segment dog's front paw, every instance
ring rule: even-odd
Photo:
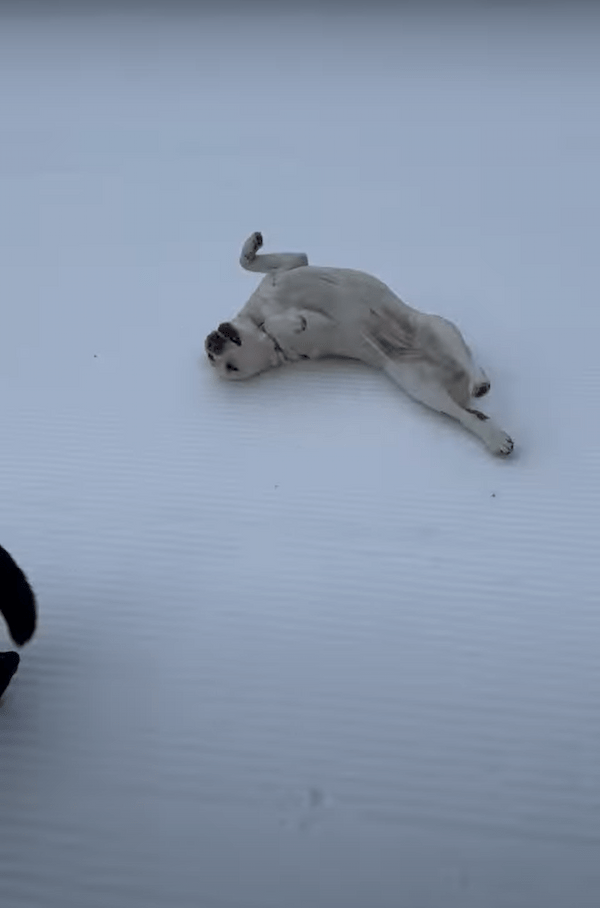
[[[263,244],[263,237],[261,233],[257,231],[252,234],[245,242],[242,251],[242,258],[249,262],[253,260],[256,254]]]

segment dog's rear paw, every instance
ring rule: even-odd
[[[509,456],[512,452],[514,448],[514,443],[512,438],[506,433],[503,430],[497,429],[488,443],[488,447],[493,454],[504,457]]]

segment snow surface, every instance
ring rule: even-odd
[[[588,6],[478,13],[474,9],[395,13],[367,4],[363,12],[313,8],[276,16],[167,7],[156,12],[27,14],[4,9],[0,23],[0,236],[1,348],[0,541],[25,569],[40,600],[40,626],[0,707],[0,901],[3,908],[590,908],[600,905],[599,392],[600,30]],[[203,356],[203,337],[244,303],[257,281],[236,263],[242,241],[252,230],[263,230],[267,250],[305,250],[314,263],[362,268],[387,281],[406,301],[457,320],[493,379],[487,408],[518,442],[514,459],[500,463],[462,429],[406,400],[381,376],[349,363],[302,364],[243,384],[218,384]]]

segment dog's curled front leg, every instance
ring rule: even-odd
[[[256,257],[257,252],[263,246],[263,238],[261,233],[257,231],[250,235],[243,245],[240,257],[240,263],[244,269],[249,269]]]
[[[263,235],[257,231],[252,234],[244,243],[240,257],[240,263],[243,268],[252,272],[265,273],[277,271],[287,271],[308,265],[308,256],[304,253],[276,253],[257,255],[258,250],[263,246]]]

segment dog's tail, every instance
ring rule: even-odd
[[[35,631],[37,619],[37,608],[34,594],[25,575],[8,552],[0,545],[0,610],[5,620],[12,639],[18,646],[22,646],[30,640]]]

